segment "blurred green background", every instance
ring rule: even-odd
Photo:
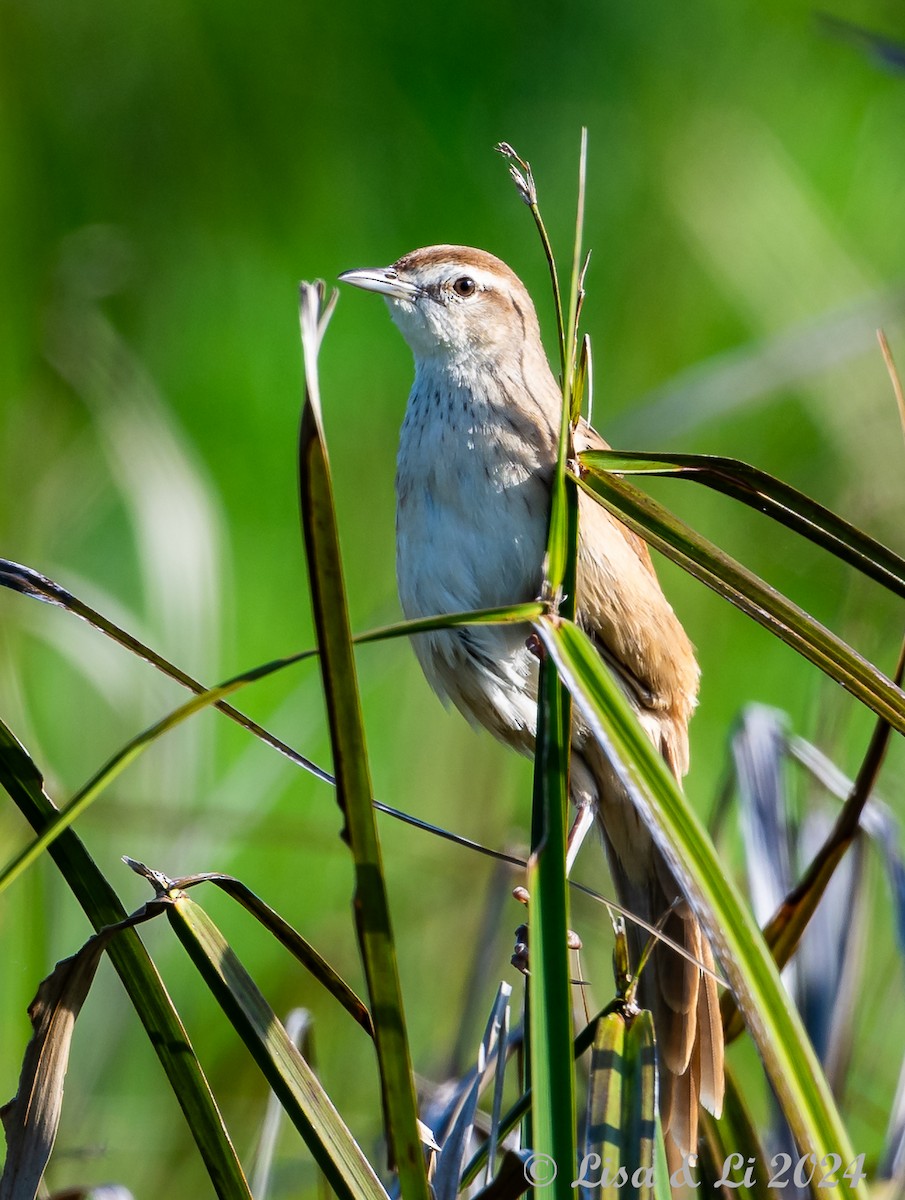
[[[590,128],[587,242],[593,249],[584,322],[595,344],[595,423],[618,447],[732,454],[783,477],[904,552],[902,431],[873,332],[882,323],[905,368],[905,75],[889,73],[800,2],[619,3],[406,5],[189,2],[3,0],[0,4],[0,553],[46,572],[206,682],[313,643],[296,505],[294,446],[301,390],[296,281],[389,262],[418,244],[473,243],[505,257],[532,289],[552,349],[549,285],[532,224],[491,147],[504,138],[532,161],[554,247],[569,260],[580,125]],[[126,853],[172,875],[216,868],[240,875],[360,985],[350,908],[351,873],[332,793],[214,714],[204,713],[149,752],[77,826],[130,908],[147,889],[117,861]],[[183,693],[70,616],[10,594],[0,594],[0,713],[35,756],[60,803],[130,736],[181,700]],[[465,1044],[474,1043],[499,976],[511,980],[511,931],[522,917],[485,860],[382,819],[384,846],[418,1072],[440,1078],[450,1063],[475,959],[483,954]],[[322,353],[322,386],[354,625],[360,630],[398,617],[393,564],[393,455],[412,370],[408,352],[375,298],[344,293]],[[211,1194],[175,1104],[114,975],[103,970],[78,1025],[51,1185],[113,1179],[141,1193]],[[441,710],[404,643],[365,648],[359,660],[377,797],[491,845],[525,848],[531,768]],[[689,795],[706,814],[725,774],[731,726],[748,700],[777,705],[848,772],[855,771],[872,723],[837,687],[711,594],[667,565],[664,583],[701,654],[704,691],[693,729]],[[904,624],[901,604],[751,513],[685,484],[655,480],[651,491],[890,671]],[[87,935],[86,920],[46,863],[2,897],[0,1100],[12,1096],[28,1029],[25,1010],[40,978]],[[252,923],[216,896],[208,903],[279,1011],[310,1004],[323,1079],[353,1127],[372,1150],[378,1100],[370,1046]],[[869,1011],[852,1069],[848,1108],[855,1151],[876,1152],[891,1101],[905,1026],[899,976],[879,883]],[[262,1081],[161,924],[147,933],[247,1162],[266,1101]],[[317,670],[309,664],[241,694],[240,705],[306,754],[330,766]],[[592,951],[595,1002],[608,999],[607,921],[601,910],[577,903],[573,922]],[[307,1195],[314,1171],[293,1133],[284,1136],[275,1195]],[[905,38],[899,4],[835,0],[834,15]],[[4,858],[26,842],[25,825],[9,805],[0,809]],[[905,758],[898,738],[882,781],[889,799],[901,797]],[[606,887],[599,847],[587,848],[583,876]]]

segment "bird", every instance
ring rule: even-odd
[[[396,565],[400,603],[408,619],[535,600],[541,593],[551,493],[563,407],[562,394],[544,351],[536,309],[526,288],[509,266],[489,252],[464,246],[436,245],[408,252],[390,267],[347,270],[338,280],[385,297],[393,321],[413,353],[415,374],[400,434],[396,479]],[[653,1013],[658,1058],[661,1124],[681,1156],[696,1149],[699,1101],[718,1116],[723,1096],[723,1038],[716,981],[696,964],[714,969],[712,951],[681,887],[601,747],[578,717],[571,730],[570,796],[579,813],[592,812],[601,831],[619,903],[686,949],[693,963],[660,942],[641,974],[638,1000]],[[586,494],[579,491],[576,620],[591,638],[677,782],[689,770],[688,723],[697,701],[700,671],[688,637],[661,589],[645,542]],[[411,640],[423,671],[434,691],[472,722],[525,755],[534,752],[539,661],[523,626],[482,625],[419,634]],[[582,418],[573,429],[574,451],[609,448],[603,438]],[[637,927],[630,939],[635,963],[648,935]]]

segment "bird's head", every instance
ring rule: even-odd
[[[540,335],[534,306],[522,282],[504,262],[487,252],[462,246],[440,245],[411,251],[388,268],[350,270],[339,276],[341,281],[384,295],[393,318],[418,361],[439,357],[460,360],[520,353],[527,346],[540,349]]]

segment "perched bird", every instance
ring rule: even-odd
[[[563,397],[543,351],[536,311],[525,286],[505,263],[485,251],[441,244],[413,251],[388,268],[346,271],[339,280],[382,295],[415,358],[415,377],[402,427],[397,466],[397,576],[402,607],[408,618],[522,602],[539,597]],[[696,702],[699,671],[690,642],[659,586],[646,544],[586,495],[579,494],[577,615],[636,711],[642,725],[678,780],[688,769],[687,725]],[[715,980],[661,942],[641,975],[640,1000],[653,1011],[658,1046],[662,1119],[680,1153],[695,1150],[698,1102],[719,1113],[723,1089],[723,1039]],[[676,880],[596,741],[578,720],[572,730],[571,798],[576,806],[595,811],[621,904],[651,924],[665,919],[664,932],[699,961],[712,966],[711,950]],[[532,754],[535,736],[538,665],[521,626],[477,626],[418,635],[412,642],[430,685],[472,721],[523,753]],[[581,421],[574,433],[575,450],[607,447],[592,427]],[[635,960],[649,935],[634,934]]]

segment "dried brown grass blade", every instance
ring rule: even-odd
[[[75,1022],[93,981],[102,955],[110,939],[120,930],[151,918],[157,913],[157,906],[150,904],[125,921],[107,927],[90,938],[76,954],[59,962],[41,984],[29,1008],[33,1034],[25,1053],[16,1096],[0,1110],[7,1143],[7,1156],[0,1184],[0,1200],[31,1200],[37,1193],[56,1138],[62,1105],[63,1090]]]

